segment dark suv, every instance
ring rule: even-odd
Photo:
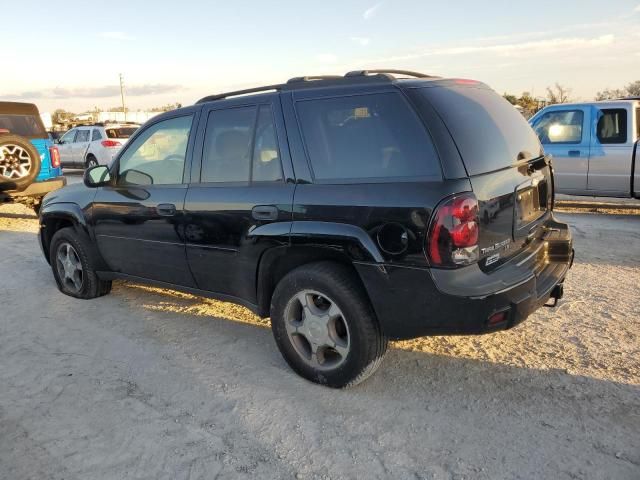
[[[407,71],[353,71],[342,77],[301,77],[282,84],[206,97],[194,105],[157,116],[137,131],[109,168],[100,165],[86,171],[84,185],[72,185],[47,196],[41,212],[40,243],[62,293],[86,299],[108,294],[113,278],[148,282],[244,305],[262,317],[270,317],[275,340],[288,364],[304,378],[334,387],[354,386],[378,367],[390,339],[404,339],[427,335],[477,334],[509,329],[544,304],[555,304],[562,295],[562,284],[574,257],[569,227],[553,218],[553,170],[528,122],[506,100],[478,81],[437,78]]]

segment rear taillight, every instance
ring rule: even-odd
[[[101,142],[102,146],[109,148],[112,147],[118,147],[123,145],[119,142],[114,140],[104,140],[102,141]]]
[[[465,193],[451,198],[440,205],[435,212],[429,230],[427,242],[427,252],[431,265],[435,266],[452,267],[467,265],[477,262],[479,254],[478,239],[479,234],[478,201],[473,193]]]
[[[58,148],[54,146],[50,146],[49,149],[50,156],[51,162],[51,166],[52,168],[56,168],[60,167],[61,163],[60,160],[60,156]]]

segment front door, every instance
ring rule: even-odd
[[[83,168],[85,165],[84,159],[89,145],[90,139],[90,129],[83,128],[78,130],[75,141],[72,145],[72,153],[73,163],[75,167],[79,168]]]
[[[78,130],[76,129],[72,129],[64,134],[59,140],[57,145],[58,149],[60,155],[61,165],[66,168],[73,167],[73,147]]]
[[[555,189],[557,193],[586,193],[589,162],[590,136],[590,131],[588,127],[590,120],[590,109],[581,107],[566,107],[561,108],[554,108],[544,113],[534,122],[533,127],[543,145],[545,152],[553,157]]]
[[[625,108],[599,108],[593,107],[593,114],[595,131],[592,137],[589,162],[588,189],[595,195],[630,195],[632,163],[634,145],[633,138],[632,117]]]
[[[98,188],[93,207],[93,221],[97,244],[103,257],[112,271],[182,286],[193,287],[194,283],[187,264],[184,242],[182,237],[185,199],[187,186],[183,179],[188,174],[189,160],[191,154],[190,141],[194,114],[189,114],[162,120],[145,127],[126,148],[113,168],[116,172],[113,185]]]
[[[201,151],[201,168],[196,170],[187,194],[185,208],[186,217],[185,234],[188,260],[196,282],[200,289],[237,297],[255,304],[257,267],[262,253],[268,248],[288,242],[289,224],[285,222],[279,236],[254,236],[260,227],[273,223],[290,221],[294,187],[293,181],[284,181],[293,177],[286,141],[283,135],[278,136],[277,132],[283,132],[282,119],[278,95],[265,98],[263,104],[242,105],[242,99],[220,102],[203,110],[198,144]]]

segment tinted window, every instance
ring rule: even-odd
[[[28,115],[16,115],[0,114],[0,129],[6,129],[10,131],[10,133],[29,138],[47,138],[47,134],[43,126],[39,117]]]
[[[76,138],[76,142],[88,142],[89,140],[90,134],[90,130],[79,130],[77,135]]]
[[[597,138],[601,144],[609,144],[626,143],[627,139],[627,113],[625,109],[604,109],[599,111],[598,115],[597,134]]]
[[[282,174],[280,158],[274,122],[270,106],[262,105],[259,110],[255,136],[252,167],[252,174],[251,179],[254,181],[277,181],[282,179]]]
[[[136,131],[138,127],[123,127],[121,128],[106,128],[105,130],[108,138],[115,138],[122,139],[129,138]]]
[[[102,138],[102,136],[99,130],[95,129],[92,132],[91,142],[92,141],[101,140]]]
[[[178,184],[182,183],[187,146],[193,116],[185,116],[161,121],[149,127],[131,143],[121,157],[119,163],[118,183],[125,184]]]
[[[505,99],[486,87],[461,86],[433,87],[419,89],[420,93],[436,110],[447,126],[461,154],[468,173],[474,175],[504,168],[519,160],[541,156],[541,147],[537,137],[523,116]]]
[[[582,139],[583,121],[584,115],[581,110],[564,110],[560,111],[551,111],[544,114],[536,121],[534,128],[536,133],[543,144],[581,143]]]
[[[303,101],[296,103],[304,138],[315,178],[322,180],[378,178],[411,178],[441,175],[439,165],[434,148],[424,127],[417,116],[398,93],[385,93]]]
[[[201,177],[201,182],[248,182],[250,177],[251,153],[251,145],[256,117],[256,107],[244,107],[210,112],[208,117],[203,155],[203,161]]]

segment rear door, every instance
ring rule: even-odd
[[[553,156],[556,193],[581,194],[587,193],[587,182],[589,166],[589,156],[591,136],[591,131],[589,127],[591,120],[591,111],[590,107],[574,106],[557,106],[546,109],[533,119],[532,125],[542,144],[546,153]]]
[[[195,287],[186,259],[183,233],[184,229],[184,201],[188,186],[184,179],[189,177],[190,161],[194,135],[192,126],[197,123],[197,110],[179,112],[149,125],[128,146],[112,169],[116,177],[113,184],[98,189],[92,211],[94,228],[97,244],[103,257],[112,271],[143,278],[189,287]]]
[[[287,242],[294,189],[293,176],[278,94],[261,96],[259,101],[242,98],[211,103],[203,108],[197,140],[197,158],[202,161],[194,165],[192,181],[185,202],[185,234],[187,257],[198,288],[243,299],[251,303],[256,304],[256,283],[257,267],[261,254],[267,249]],[[285,221],[280,235],[255,237],[260,228]]]
[[[595,195],[621,195],[628,196],[630,193],[633,151],[634,147],[633,130],[633,116],[626,106],[606,108],[599,108],[594,106],[592,110],[593,126],[589,161],[588,190]]]

